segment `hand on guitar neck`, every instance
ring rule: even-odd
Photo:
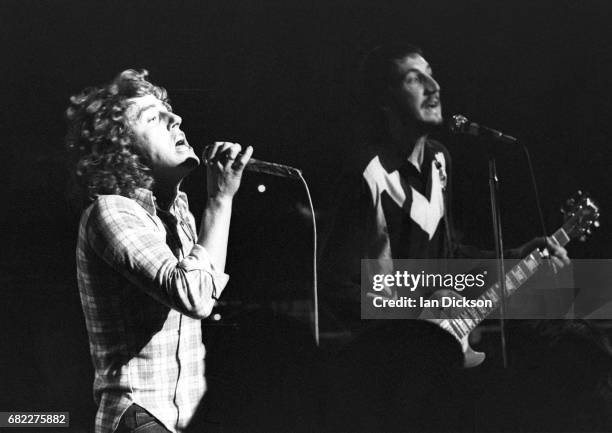
[[[556,238],[552,236],[545,237],[537,237],[519,247],[517,256],[522,259],[530,254],[534,250],[538,248],[542,250],[546,258],[547,254],[550,259],[549,263],[555,273],[559,270],[571,263],[571,261],[566,250],[559,242]]]

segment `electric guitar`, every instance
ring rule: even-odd
[[[485,353],[474,351],[469,344],[469,335],[484,319],[500,305],[501,299],[501,288],[498,282],[484,292],[478,299],[491,301],[491,307],[468,307],[426,308],[418,318],[435,323],[453,335],[461,344],[464,355],[464,367],[469,368],[477,366],[485,360]],[[565,218],[565,223],[551,236],[563,247],[575,237],[584,242],[594,228],[599,227],[599,209],[592,200],[580,191],[572,198],[568,199],[561,211]],[[536,248],[509,271],[505,274],[506,288],[506,293],[508,297],[515,293],[545,262],[546,252]],[[438,290],[432,294],[431,299],[437,299],[441,306],[443,297],[463,298],[457,292],[450,290]]]

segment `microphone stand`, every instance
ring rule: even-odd
[[[494,153],[491,148],[489,155],[489,182],[491,209],[497,262],[497,269],[499,285],[501,290],[500,296],[501,300],[500,305],[500,329],[503,367],[508,368],[508,359],[507,355],[505,322],[506,314],[506,299],[507,295],[503,247],[503,240],[500,207],[499,204],[499,181]],[[502,132],[471,122],[463,115],[454,115],[450,126],[451,132],[459,132],[474,136],[482,136],[507,144],[516,144],[518,140],[514,137],[502,133]]]
[[[491,211],[493,222],[493,228],[497,262],[497,269],[499,285],[501,290],[500,296],[501,300],[500,307],[500,330],[503,368],[508,368],[508,361],[506,343],[505,316],[506,318],[506,295],[507,297],[503,246],[503,240],[501,218],[499,203],[499,180],[496,165],[496,161],[492,151],[489,155],[489,183],[491,207]]]

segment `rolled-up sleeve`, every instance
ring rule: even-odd
[[[215,269],[205,248],[195,243],[188,255],[179,261],[166,242],[166,233],[158,218],[152,216],[143,208],[132,200],[119,196],[102,196],[94,203],[87,222],[87,235],[89,247],[109,266],[139,288],[160,302],[182,313],[195,318],[203,318],[209,315],[216,301],[220,296],[229,279],[228,275]]]

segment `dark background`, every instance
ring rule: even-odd
[[[568,247],[573,258],[610,258],[611,252],[609,163],[612,158],[610,130],[612,55],[609,32],[612,4],[606,1],[348,1],[119,1],[2,1],[0,5],[1,99],[0,183],[3,187],[0,231],[2,240],[0,277],[2,284],[0,351],[0,410],[81,408],[89,417],[91,375],[85,331],[75,280],[74,251],[77,220],[65,201],[66,175],[62,142],[65,130],[64,113],[69,96],[89,85],[107,82],[125,68],[147,68],[152,81],[167,88],[191,144],[198,148],[213,140],[233,140],[256,147],[256,157],[302,167],[324,227],[335,178],[346,157],[360,144],[354,133],[356,75],[361,57],[376,44],[406,40],[422,46],[441,86],[444,113],[460,112],[480,123],[498,128],[522,139],[531,149],[549,233],[562,223],[557,207],[578,188],[591,192],[603,209],[602,228],[587,244]],[[235,205],[228,268],[232,278],[226,300],[262,304],[308,298],[312,244],[304,192],[299,182],[247,175]],[[487,184],[487,162],[481,147],[464,138],[446,141],[454,160],[455,214],[466,240],[483,247],[492,247]],[[524,156],[518,148],[500,148],[497,155],[502,185],[504,234],[508,245],[517,245],[540,233]],[[203,177],[199,171],[184,183],[197,217],[203,207]],[[263,181],[268,190],[262,195],[255,188]]]

